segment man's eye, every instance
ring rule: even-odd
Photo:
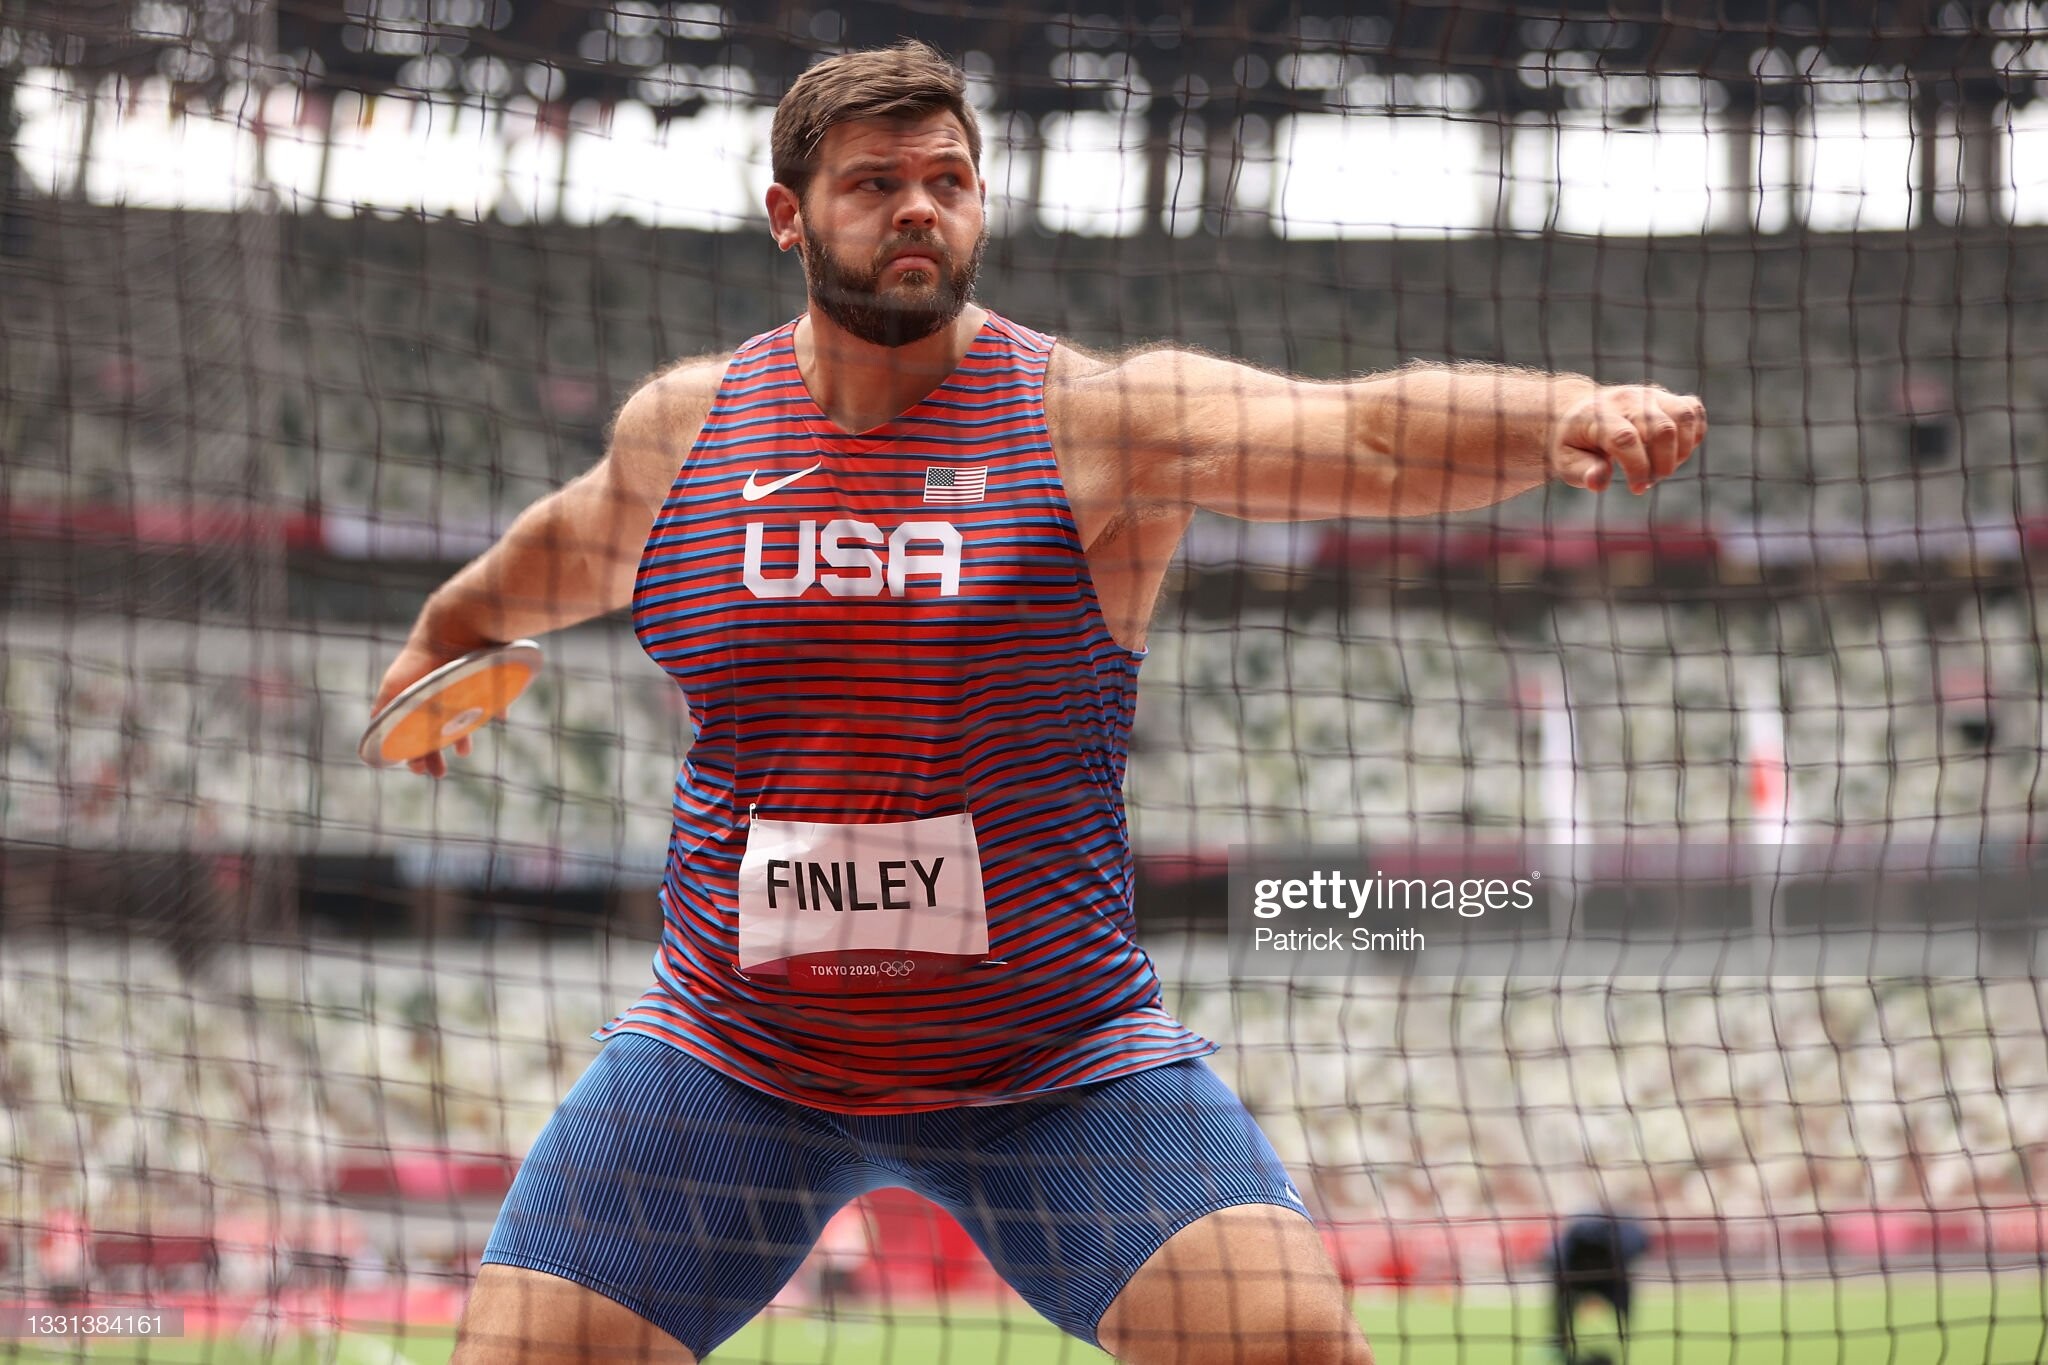
[[[886,189],[885,181],[878,177],[872,177],[859,182],[857,189],[871,189],[879,191]]]

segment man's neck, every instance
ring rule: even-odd
[[[795,360],[810,396],[832,422],[847,432],[858,434],[882,425],[919,403],[955,371],[967,353],[988,314],[970,303],[948,327],[909,345],[892,348],[870,343],[845,331],[814,307],[800,321],[794,334]]]

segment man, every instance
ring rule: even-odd
[[[1298,1193],[1245,1110],[1200,1059],[1215,1049],[1164,1012],[1153,967],[1134,941],[1122,781],[1141,647],[1167,565],[1198,507],[1259,520],[1428,514],[1491,503],[1554,479],[1597,490],[1618,472],[1639,492],[1681,465],[1706,431],[1697,399],[1517,370],[1420,368],[1347,383],[1309,383],[1176,348],[1097,358],[1001,318],[970,302],[985,235],[979,134],[959,70],[922,44],[823,61],[792,86],[776,112],[768,211],[775,244],[801,254],[810,296],[806,314],[726,356],[677,363],[632,394],[596,467],[524,512],[500,542],[434,594],[380,689],[378,703],[462,651],[632,607],[640,641],[689,694],[695,740],[676,787],[654,987],[598,1034],[609,1040],[523,1164],[485,1254],[457,1347],[462,1365],[595,1359],[699,1360],[773,1298],[837,1208],[868,1189],[904,1185],[947,1207],[1034,1308],[1127,1362],[1370,1362],[1371,1355]]]
[[[1551,1254],[1555,1310],[1555,1344],[1565,1365],[1608,1365],[1605,1352],[1577,1353],[1576,1322],[1580,1309],[1593,1300],[1605,1301],[1615,1312],[1618,1337],[1626,1353],[1629,1334],[1632,1288],[1630,1265],[1650,1248],[1649,1235],[1636,1220],[1609,1214],[1574,1217],[1560,1230]]]

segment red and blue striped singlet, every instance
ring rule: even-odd
[[[687,694],[694,739],[675,788],[654,986],[594,1036],[630,1031],[665,1039],[726,1074],[775,1095],[836,1112],[897,1113],[1002,1101],[1115,1077],[1215,1050],[1164,1011],[1155,970],[1133,937],[1132,862],[1122,797],[1139,655],[1116,644],[1104,622],[1049,440],[1042,392],[1053,340],[991,314],[956,371],[912,409],[869,433],[846,435],[811,399],[794,360],[794,322],[747,342],[732,358],[698,440],[679,471],[643,552],[632,606],[639,641]],[[931,984],[818,991],[738,970],[738,883],[751,810],[763,819],[844,823],[905,821],[970,812],[978,844],[988,923],[988,962]],[[818,528],[862,526],[856,552]]]

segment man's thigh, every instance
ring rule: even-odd
[[[502,1264],[484,1264],[464,1308],[451,1365],[570,1365],[583,1362],[615,1362],[619,1365],[695,1365],[696,1355],[638,1313],[596,1291],[555,1275]]]
[[[1080,1339],[1107,1345],[1098,1332],[1111,1305],[1163,1248],[1221,1210],[1242,1210],[1243,1217],[1297,1224],[1305,1242],[1291,1234],[1284,1240],[1292,1255],[1309,1246],[1326,1272],[1321,1245],[1281,1162],[1245,1108],[1204,1063],[1179,1063],[1013,1105],[954,1111],[958,1131],[930,1132],[952,1152],[922,1165],[917,1188],[953,1211],[1002,1275],[1042,1314]]]
[[[861,1189],[861,1168],[851,1144],[822,1117],[753,1091],[659,1040],[624,1033],[612,1039],[570,1091],[522,1164],[487,1243],[475,1304],[466,1316],[467,1336],[517,1347],[522,1314],[549,1343],[598,1329],[633,1360],[648,1334],[590,1300],[600,1297],[700,1358],[752,1318],[788,1282],[831,1215]]]
[[[1203,1365],[1211,1361],[1233,1365],[1371,1365],[1372,1356],[1318,1231],[1306,1219],[1270,1205],[1243,1205],[1212,1213],[1177,1233],[1135,1274],[1101,1321],[1100,1343],[1126,1365]]]

